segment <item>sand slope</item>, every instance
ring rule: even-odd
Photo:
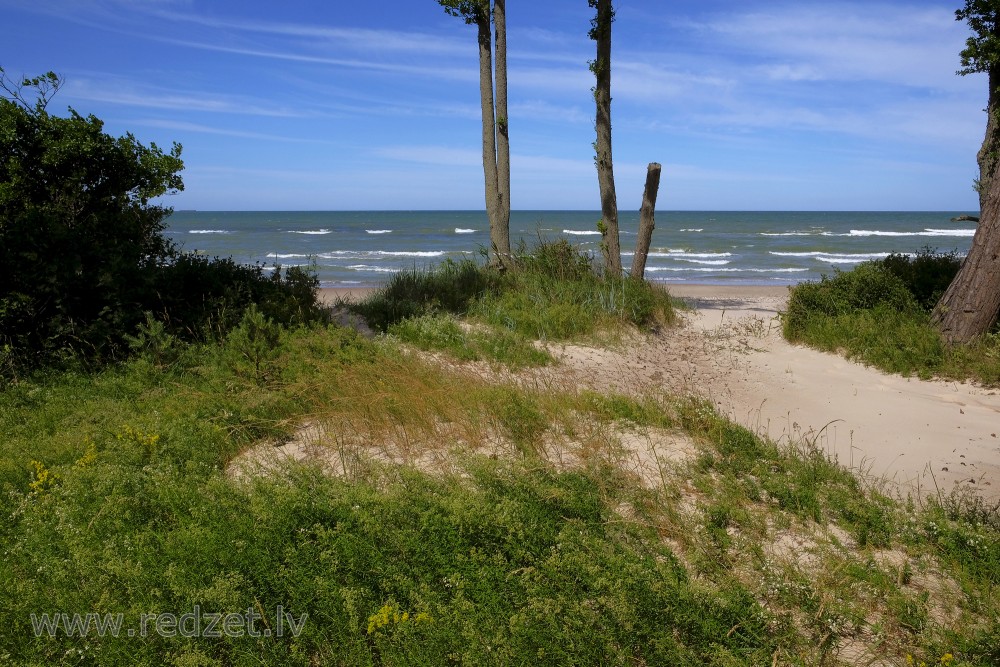
[[[957,484],[973,487],[989,499],[1000,499],[1000,393],[967,384],[890,376],[839,357],[784,342],[777,321],[768,334],[752,339],[751,349],[733,357],[732,369],[724,378],[713,377],[703,385],[718,407],[737,421],[781,441],[809,437],[844,464],[872,476],[892,480],[908,488],[918,487],[923,491],[951,491]],[[697,311],[690,319],[690,326],[705,333],[747,330],[748,318],[772,318],[785,303],[770,296],[752,294],[740,299],[717,297],[696,299]]]

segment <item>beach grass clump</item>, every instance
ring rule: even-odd
[[[395,273],[386,285],[360,303],[347,305],[376,329],[402,337],[421,348],[446,351],[462,359],[509,360],[515,366],[538,365],[543,359],[527,349],[525,340],[566,340],[590,336],[598,332],[616,334],[628,327],[654,328],[671,324],[675,319],[672,301],[666,289],[641,280],[603,275],[590,255],[578,252],[568,241],[542,241],[530,251],[522,244],[505,268],[479,264],[471,260],[448,261],[429,269]],[[473,326],[484,327],[475,333],[460,332],[458,322],[449,316],[465,317]]]
[[[450,313],[422,315],[401,320],[388,328],[389,334],[420,349],[442,351],[460,361],[477,361],[484,360],[515,368],[547,365],[554,360],[548,352],[534,346],[528,338],[517,332],[506,329],[495,330],[467,325]]]
[[[891,256],[886,259],[862,264],[850,271],[837,273],[816,283],[803,283],[792,289],[784,322],[784,335],[791,342],[801,342],[825,351],[835,352],[889,372],[926,378],[939,377],[974,380],[987,385],[1000,384],[1000,334],[989,334],[969,345],[948,346],[930,323],[930,310],[957,261],[953,255],[936,256],[924,253],[915,257]]]
[[[500,282],[500,275],[494,270],[470,259],[458,261],[447,260],[429,269],[415,268],[394,273],[384,285],[358,304],[349,304],[352,310],[365,318],[368,324],[379,331],[386,331],[390,326],[407,318],[442,312],[464,315],[472,303],[486,293],[496,290]]]

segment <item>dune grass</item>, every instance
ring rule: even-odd
[[[836,352],[891,373],[975,381],[987,386],[1000,386],[1000,331],[992,332],[970,345],[948,346],[931,325],[929,314],[954,262],[950,255],[940,260],[921,255],[913,259],[897,256],[881,261],[864,263],[851,271],[838,273],[817,283],[803,283],[792,289],[784,322],[784,334],[791,342],[801,342],[825,351]]]
[[[952,498],[907,508],[810,449],[784,450],[723,419],[700,401],[659,395],[636,397],[489,382],[404,354],[391,339],[367,340],[339,328],[276,329],[251,312],[224,343],[149,352],[128,364],[87,376],[72,373],[37,377],[0,390],[0,446],[4,555],[0,563],[0,658],[17,665],[608,664],[830,664],[845,642],[861,642],[875,655],[934,662],[951,653],[957,665],[994,665],[999,636],[1000,528],[988,508]],[[148,637],[33,635],[32,613],[122,613],[122,629],[138,629],[144,613],[260,614],[256,628],[277,631],[277,606],[285,613],[283,637],[235,636],[215,638],[150,631]],[[291,438],[303,422],[326,424],[324,447],[354,461],[335,476],[315,465],[289,464],[238,477],[225,470],[247,448]],[[684,434],[694,447],[688,460],[661,464],[655,479],[636,474],[618,433],[644,433],[652,445],[660,433]],[[772,554],[772,544],[790,534],[810,542],[789,557]],[[448,465],[429,468],[416,463],[430,450],[444,451]],[[955,585],[940,591],[926,583],[939,570]],[[888,549],[904,554],[899,566],[879,559]]]
[[[554,242],[541,241],[530,253],[523,247],[515,254],[510,268],[504,271],[469,260],[443,263],[432,269],[405,271],[394,275],[385,286],[363,302],[349,306],[377,329],[410,336],[413,342],[421,338],[412,329],[448,329],[447,318],[433,325],[425,318],[418,327],[398,325],[408,319],[434,317],[450,314],[464,317],[473,323],[481,324],[509,343],[495,346],[506,350],[514,340],[565,340],[590,336],[600,333],[613,335],[628,327],[654,328],[674,322],[673,303],[666,289],[640,280],[602,275],[590,256],[578,253],[565,239]],[[433,336],[424,335],[421,344],[430,346]],[[443,349],[457,347],[444,336]]]

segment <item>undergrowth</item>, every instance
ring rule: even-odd
[[[793,342],[802,342],[819,349],[838,353],[892,373],[975,381],[988,386],[1000,385],[1000,331],[994,331],[967,345],[948,346],[930,323],[930,311],[956,271],[959,262],[954,255],[935,255],[926,250],[914,257],[894,255],[882,260],[863,263],[851,271],[839,272],[816,283],[803,283],[792,289],[784,322],[784,337]]]
[[[783,449],[723,419],[701,401],[661,396],[633,397],[501,384],[424,363],[386,339],[366,340],[345,329],[318,327],[285,330],[251,311],[223,344],[150,349],[130,363],[98,373],[37,376],[0,390],[0,497],[1,660],[17,665],[436,664],[824,664],[848,641],[863,642],[874,655],[902,664],[907,654],[930,664],[951,653],[955,665],[994,665],[999,634],[1000,530],[992,508],[949,497],[909,507],[862,483],[813,448]],[[35,635],[31,614],[122,613],[122,628],[138,628],[144,613],[245,614],[248,608],[261,616],[256,629],[275,630],[277,607],[303,626],[299,636],[233,636],[218,638],[151,631],[148,637]],[[354,462],[337,476],[316,465],[288,464],[238,477],[226,470],[249,448],[287,440],[305,420],[325,425],[326,437],[315,446]],[[654,484],[634,474],[617,433],[641,433],[654,448],[658,434],[682,434],[693,442],[691,459],[662,466]],[[842,537],[816,541],[813,566],[773,557],[770,544],[784,534],[818,535],[836,528]],[[940,568],[958,583],[958,593],[941,594],[921,583]],[[430,469],[392,463],[425,460],[428,451],[443,451],[447,464]],[[878,556],[890,548],[905,554],[905,565],[887,566]]]
[[[470,261],[446,262],[431,269],[406,271],[394,275],[385,286],[363,302],[349,306],[376,328],[383,331],[410,331],[411,338],[413,326],[400,325],[404,320],[446,314],[461,315],[507,339],[562,340],[589,336],[598,332],[619,332],[630,325],[648,328],[666,325],[674,321],[673,305],[666,290],[641,280],[602,275],[589,255],[579,254],[565,239],[553,242],[542,241],[530,252],[522,245],[506,270]],[[446,318],[432,326],[443,331],[449,326]],[[418,327],[425,329],[431,324],[425,318]],[[454,349],[456,345],[445,340],[443,345]],[[424,345],[429,345],[429,336],[423,336]]]

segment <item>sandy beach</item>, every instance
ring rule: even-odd
[[[690,393],[709,398],[719,411],[747,427],[778,442],[816,446],[863,477],[901,495],[945,493],[963,487],[992,500],[1000,499],[1000,392],[963,383],[892,376],[830,354],[787,343],[781,335],[780,313],[787,305],[788,287],[697,285],[670,285],[670,292],[691,305],[681,326],[660,332],[625,350],[608,350],[575,345],[560,345],[561,373],[582,384],[619,390],[663,391]],[[371,289],[327,289],[320,290],[323,301],[363,298]]]

